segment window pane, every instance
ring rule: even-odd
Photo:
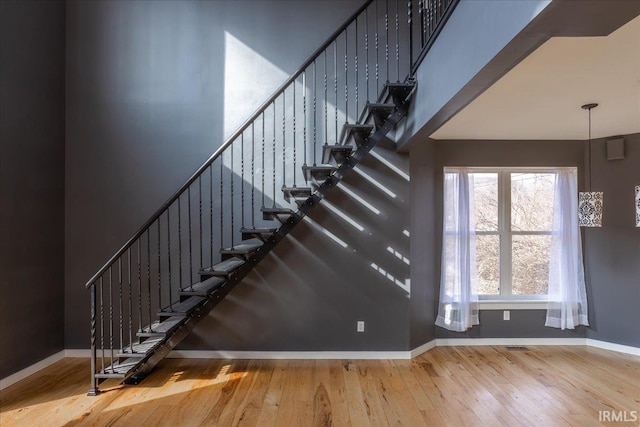
[[[469,177],[473,180],[474,196],[474,209],[476,228],[477,231],[494,231],[498,230],[498,173],[472,173]]]
[[[539,295],[548,293],[548,284],[549,262],[551,243],[551,236],[547,235],[515,235],[512,240],[512,294],[517,295]]]
[[[513,231],[550,231],[552,226],[555,178],[556,174],[550,173],[513,173],[511,176],[511,219]]]
[[[499,262],[499,235],[476,235],[476,252],[478,280],[478,294],[487,295],[500,295],[499,278],[500,265]]]

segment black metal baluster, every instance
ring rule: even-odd
[[[316,60],[313,63],[313,166],[316,166],[317,137],[317,122],[316,124],[317,119],[316,115],[317,111],[317,101],[316,82],[317,78],[316,71]],[[306,133],[306,127],[305,129],[305,135]]]
[[[324,129],[324,146],[328,145],[328,93],[327,58],[327,48],[324,52],[324,78],[323,82],[324,88],[324,120],[325,124]]]
[[[282,178],[283,176],[282,183],[282,187],[286,186],[286,168],[285,147],[286,135],[285,137],[286,121],[286,106],[285,108],[286,100],[286,88],[281,95],[283,100],[282,104],[283,108],[282,115],[283,113],[282,120],[282,157],[283,167]]]
[[[386,36],[385,37],[385,53],[386,75],[386,80],[387,84],[390,80],[389,79],[389,21],[388,17],[389,9],[388,0],[385,0],[385,32]]]
[[[100,275],[100,332],[101,354],[101,371],[104,372],[105,370],[105,356],[104,333],[104,322],[105,324],[104,317],[104,275]]]
[[[293,83],[293,98],[292,102],[293,112],[293,123],[292,121],[293,127],[293,187],[297,186],[296,185],[297,164],[296,160],[296,111],[297,107],[296,102],[296,88],[297,78]],[[304,77],[304,71],[303,74]]]
[[[395,27],[396,57],[397,77],[397,81],[400,82],[400,67],[399,44],[399,4],[398,0],[395,0]]]
[[[132,285],[131,264],[131,247],[127,248],[128,260],[128,303],[129,325],[129,344],[132,345],[133,343],[132,326],[133,328],[132,309],[132,288],[131,290]]]
[[[306,73],[306,69],[303,73],[303,122],[304,120],[303,127],[303,160],[304,158],[303,166],[307,166],[307,125],[308,121],[307,110],[307,90]],[[314,68],[315,66],[315,60],[314,62]]]
[[[338,87],[337,56],[337,37],[334,41],[334,88],[335,102],[334,106],[335,118],[335,144],[339,144],[338,137]]]
[[[413,5],[412,4],[413,0],[408,0],[407,9],[408,28],[409,36],[409,69],[410,71],[413,64],[413,30],[412,13],[412,9]]]
[[[220,157],[220,243],[219,247],[224,247],[224,209],[223,207],[224,203],[224,178],[223,174],[224,166],[224,151]]]
[[[375,69],[376,91],[376,97],[378,97],[380,92],[379,83],[379,25],[378,21],[379,19],[378,6],[378,2],[374,2],[375,8],[375,50],[376,54],[375,65]]]
[[[241,176],[240,183],[241,189],[240,187],[241,193],[241,227],[245,227],[245,196],[244,173],[245,169],[244,150],[244,130],[240,136],[240,146],[241,168]],[[232,232],[234,230],[232,226]]]
[[[214,262],[213,261],[213,251],[214,253],[213,244],[214,240],[213,233],[214,235],[213,220],[213,214],[214,206],[213,201],[214,197],[213,184],[213,163],[209,166],[210,178],[210,266],[213,266]]]
[[[344,58],[345,74],[345,123],[349,123],[348,110],[348,27],[345,30],[345,54]]]
[[[97,352],[96,345],[96,311],[97,301],[96,284],[94,281],[90,289],[90,298],[91,302],[90,307],[90,312],[91,318],[90,325],[91,361],[90,359],[91,368],[91,385],[88,394],[90,396],[94,396],[98,394],[98,388],[97,379],[95,375],[96,373]]]
[[[137,240],[137,254],[138,276],[138,319],[139,325],[138,332],[142,332],[142,295],[141,272],[141,242],[139,237]]]
[[[113,323],[113,298],[112,275],[112,271],[113,267],[111,266],[109,269],[109,306],[110,328],[110,334],[109,338],[110,350],[110,364],[112,373],[114,369],[113,365],[114,361],[113,338],[113,328],[114,330]]]
[[[188,217],[188,229],[189,251],[189,282],[192,287],[193,284],[193,258],[192,235],[192,226],[191,203],[191,190],[190,192],[191,185],[187,189]]]
[[[179,283],[180,289],[183,289],[182,282],[183,278],[182,269],[182,244],[181,221],[181,201],[182,195],[180,195],[177,200],[178,212],[178,222],[177,226],[178,230],[178,260],[179,266],[178,264]]]
[[[425,7],[425,1],[427,0],[419,0],[418,6],[419,10],[420,24],[420,49],[421,51],[424,46],[425,42],[426,25],[424,9]]]
[[[203,253],[204,249],[203,244],[203,233],[202,210],[202,175],[198,176],[198,181],[199,211],[199,254],[200,260],[199,269],[201,270],[203,267]]]
[[[432,0],[430,0],[429,8],[428,13],[429,13],[428,28],[427,41],[430,37],[430,36],[433,32],[435,13],[435,2]]]
[[[118,281],[119,303],[119,348],[122,349],[124,348],[123,341],[123,329],[124,325],[123,320],[123,301],[122,278],[122,257],[118,257]]]
[[[150,227],[147,231],[147,294],[148,304],[149,326],[149,332],[152,332],[152,298],[151,293],[152,295],[151,284],[151,262],[150,239]]]
[[[261,159],[262,163],[261,178],[261,207],[265,207],[265,114],[263,110],[261,117],[262,119],[262,141]]]
[[[169,305],[170,311],[173,311],[172,302],[173,302],[172,295],[172,286],[171,263],[171,231],[170,210],[169,206],[166,211],[167,213],[167,239],[168,251],[167,255],[168,275],[168,285]]]
[[[158,308],[162,310],[162,288],[161,273],[162,275],[161,266],[161,238],[160,217],[157,220],[157,231],[158,237],[157,246],[158,276]]]
[[[230,231],[231,235],[231,247],[234,247],[234,232],[235,228],[234,207],[235,203],[234,194],[234,156],[235,140],[230,147],[230,156],[231,160],[230,175],[230,198],[231,208],[230,213],[231,227]]]
[[[276,115],[277,117],[276,110],[276,103],[274,99],[273,104],[273,117],[272,124],[273,128],[272,153],[272,175],[273,197],[272,204],[275,209],[276,203]]]
[[[354,93],[355,103],[355,108],[354,113],[355,121],[359,123],[359,98],[358,100],[359,94],[359,74],[358,51],[359,51],[358,46],[358,17],[356,17],[355,22],[355,56],[354,61],[355,83]]]
[[[365,9],[365,72],[366,94],[366,102],[370,102],[369,93],[369,23],[368,12],[369,8]]]
[[[255,228],[255,202],[254,204],[255,196],[255,136],[255,120],[250,127],[252,127],[251,146],[251,223],[253,228]]]

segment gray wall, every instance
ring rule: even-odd
[[[640,134],[625,135],[625,159],[608,161],[606,157],[605,139],[593,140],[592,173],[592,190],[604,192],[603,228],[590,228],[584,230],[585,244],[585,268],[589,285],[588,292],[590,326],[586,337],[640,348],[640,228],[634,228],[635,220],[633,206],[634,187],[640,184]]]
[[[83,284],[222,142],[232,123],[242,121],[257,108],[255,98],[266,97],[287,77],[362,3],[358,1],[254,2],[69,2],[67,9],[66,221],[65,342],[67,349],[88,347],[89,296]],[[335,244],[316,228],[303,224],[224,301],[184,344],[183,348],[216,349],[287,350],[354,349],[407,350],[409,294],[388,279],[387,273],[402,282],[409,278],[409,267],[386,249],[389,245],[408,258],[409,242],[403,231],[408,228],[409,189],[406,180],[373,158],[360,167],[397,194],[392,200],[353,173],[345,184],[380,209],[380,215],[373,215],[339,189],[327,199],[364,227],[367,233],[356,232],[327,208],[319,207],[310,218],[345,242],[347,250]],[[245,92],[224,82],[232,77],[226,59],[234,55],[247,62],[245,67],[258,70],[257,74],[235,84],[245,88]],[[390,147],[380,147],[381,155],[408,171],[408,160]],[[366,320],[366,333],[355,334],[355,320]],[[372,268],[371,263],[384,268],[385,276]],[[230,89],[242,102],[229,97]]]
[[[439,297],[438,292],[439,252],[437,230],[438,206],[435,201],[436,193],[436,151],[433,143],[418,144],[411,152],[410,159],[411,182],[410,187],[411,201],[410,210],[411,232],[411,275],[412,291],[410,309],[410,344],[412,349],[417,347],[434,339],[437,301]]]
[[[63,349],[64,271],[64,62],[65,8],[63,2],[1,1],[0,7],[0,207],[0,379]]]

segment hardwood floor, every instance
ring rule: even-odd
[[[0,392],[0,423],[4,426],[201,426],[387,426],[467,426],[577,426],[610,425],[636,426],[640,424],[640,358],[583,346],[531,347],[529,351],[511,351],[497,347],[439,347],[411,360],[232,360],[165,359],[148,379],[138,386],[121,386],[112,381],[102,384],[103,393],[96,397],[87,397],[89,364],[88,359],[65,359]],[[617,411],[612,417],[625,415],[630,422],[612,422],[598,411]]]

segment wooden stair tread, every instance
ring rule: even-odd
[[[144,327],[141,331],[136,334],[139,337],[150,337],[165,336],[171,332],[185,321],[185,317],[179,316],[174,316],[168,318],[161,322],[157,321],[154,322],[149,326]]]

